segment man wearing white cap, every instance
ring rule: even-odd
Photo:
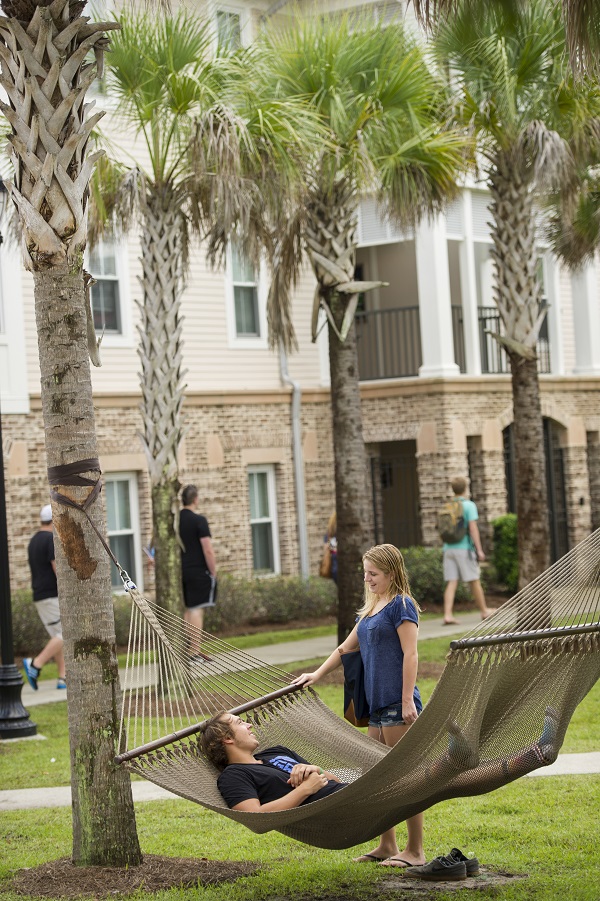
[[[59,610],[53,535],[52,512],[51,504],[46,504],[40,512],[40,529],[32,538],[28,547],[28,556],[31,572],[33,596],[38,614],[51,638],[44,647],[34,658],[24,658],[23,665],[28,682],[34,690],[38,689],[38,680],[42,667],[50,660],[54,658],[58,671],[57,689],[66,689],[62,629]]]

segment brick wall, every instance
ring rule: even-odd
[[[437,510],[447,493],[449,479],[456,475],[471,476],[486,552],[491,552],[491,521],[506,510],[506,490],[502,449],[482,439],[492,421],[497,435],[512,420],[509,378],[470,382],[462,378],[451,382],[411,380],[363,388],[363,425],[366,442],[373,448],[390,441],[416,440],[422,538],[425,545],[440,545],[435,525]],[[229,402],[195,396],[188,398],[184,410],[187,433],[181,455],[181,483],[194,482],[200,490],[201,509],[211,524],[219,569],[248,576],[253,571],[247,473],[248,462],[273,464],[277,483],[277,505],[282,573],[291,574],[299,571],[298,537],[292,448],[290,393],[284,390],[246,399],[237,394]],[[543,410],[567,429],[571,417],[579,417],[589,435],[587,447],[565,442],[565,473],[571,543],[579,540],[600,522],[600,446],[597,442],[600,380],[551,379],[542,381]],[[37,527],[40,506],[48,502],[42,417],[34,402],[30,415],[3,415],[2,426],[9,459],[5,459],[11,581],[14,588],[29,585],[26,551],[29,538]],[[302,401],[302,431],[310,572],[317,574],[327,521],[335,505],[330,410],[326,391],[308,391]],[[100,457],[141,454],[139,414],[135,397],[121,402],[104,396],[97,402],[97,432]],[[145,544],[151,537],[149,483],[142,465],[138,472],[141,538]],[[16,450],[10,460],[10,448],[21,448],[21,467],[15,466]],[[151,568],[145,569],[146,587],[151,588]]]

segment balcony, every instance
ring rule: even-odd
[[[483,374],[496,373],[510,373],[510,365],[507,353],[488,332],[503,334],[504,330],[499,313],[496,307],[480,307],[478,311],[479,329],[479,340],[481,356],[481,369]],[[538,373],[551,373],[550,347],[548,335],[547,316],[542,325],[538,339],[537,347]]]
[[[360,380],[368,380],[402,378],[416,376],[422,363],[421,338],[419,307],[415,306],[360,312],[356,314],[356,323]],[[481,370],[484,374],[510,373],[510,366],[506,352],[488,332],[502,333],[503,329],[497,307],[480,307],[478,311]],[[452,306],[454,357],[461,373],[466,373],[466,363],[462,308],[458,306]],[[537,342],[538,368],[540,373],[550,373],[550,350],[546,319]]]

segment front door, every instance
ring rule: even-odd
[[[407,440],[379,444],[379,456],[371,456],[371,466],[376,544],[389,543],[401,548],[422,544],[420,523],[418,476],[417,472],[416,441]]]

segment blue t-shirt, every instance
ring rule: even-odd
[[[449,544],[445,542],[443,546],[444,550],[450,548],[454,550],[461,549],[473,549],[473,544],[469,534],[468,525],[469,522],[478,520],[478,511],[474,502],[467,499],[460,498],[463,507],[463,511],[466,525],[467,525],[467,532],[460,542]]]
[[[418,625],[418,614],[414,603],[410,597],[398,595],[376,614],[360,619],[357,631],[364,672],[365,692],[371,712],[401,701],[402,695],[404,654],[400,642],[397,629],[403,621],[410,621]],[[413,695],[418,712],[422,709],[421,697],[416,685]]]

